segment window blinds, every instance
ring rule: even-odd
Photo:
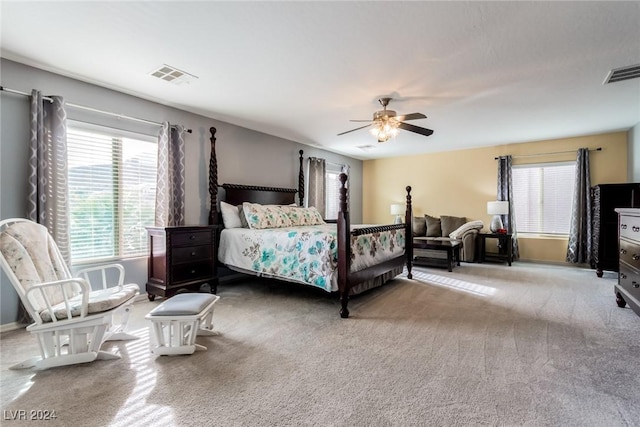
[[[513,166],[513,200],[516,219],[517,231],[526,233],[553,234],[568,235],[570,228],[570,221],[572,205],[573,189],[575,178],[575,163],[558,163],[556,164],[545,164]]]
[[[88,129],[70,125],[67,134],[69,202],[71,255],[73,262],[107,258],[139,256],[147,254],[147,235],[145,227],[153,225],[156,178],[157,144],[151,137],[141,136],[136,139],[112,129]]]

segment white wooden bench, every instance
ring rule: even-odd
[[[197,350],[206,350],[206,347],[195,343],[196,336],[209,336],[219,334],[213,330],[213,312],[214,304],[221,298],[217,295],[202,293],[186,293],[173,296],[162,303],[144,317],[151,321],[152,352],[157,355],[169,355],[192,354]]]

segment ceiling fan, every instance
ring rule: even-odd
[[[433,130],[416,126],[411,124],[405,123],[406,120],[424,119],[428,117],[421,113],[414,113],[398,116],[395,111],[386,109],[392,98],[386,97],[378,99],[379,103],[383,106],[383,110],[378,111],[373,114],[373,120],[349,120],[353,122],[370,122],[369,124],[347,131],[338,134],[338,136],[372,126],[371,133],[376,136],[379,142],[385,142],[398,134],[398,128],[426,136],[433,134]]]

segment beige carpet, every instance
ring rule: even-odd
[[[160,301],[136,303],[131,330],[142,339],[114,345],[123,359],[41,371],[9,371],[7,367],[37,353],[34,339],[21,330],[4,333],[1,337],[2,426],[31,425],[8,419],[19,410],[55,410],[57,420],[36,425],[87,426],[218,426],[265,425],[374,426],[464,426],[473,425],[528,426],[640,426],[640,318],[628,308],[617,308],[612,290],[617,276],[609,272],[600,280],[592,270],[521,263],[510,267],[499,264],[464,264],[450,273],[440,269],[418,268],[413,281],[403,277],[351,301],[351,319],[338,318],[339,303],[322,292],[294,285],[254,280],[221,286],[214,319],[221,336],[197,338],[209,350],[189,356],[154,357],[150,354],[147,326],[142,317]]]

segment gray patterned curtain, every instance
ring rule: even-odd
[[[160,227],[184,225],[185,217],[185,175],[184,126],[172,126],[167,122],[163,122],[158,137],[158,153],[156,199],[155,216],[155,225]]]
[[[30,100],[30,141],[29,170],[26,218],[45,226],[55,241],[66,263],[70,265],[71,258],[69,228],[68,192],[67,179],[68,174],[67,161],[67,131],[65,102],[63,98],[58,96],[53,96],[45,100],[40,91],[34,89],[31,93]],[[31,323],[32,319],[19,301],[18,314],[18,323]]]
[[[309,163],[309,171],[308,175],[309,177],[307,206],[315,206],[324,218],[326,208],[325,204],[326,196],[326,185],[325,181],[326,161],[320,158],[311,157],[308,159]]]
[[[27,216],[31,220],[46,226],[57,245],[66,263],[70,266],[70,250],[67,172],[67,120],[64,98],[57,96],[50,97],[52,101],[44,100],[40,91],[32,90],[30,101],[30,126],[31,130],[30,145]]]
[[[573,263],[590,263],[592,250],[592,210],[590,192],[590,174],[589,151],[587,148],[580,148],[577,153],[575,178],[570,229],[566,261]]]
[[[515,210],[513,200],[512,167],[512,156],[499,156],[498,161],[497,201],[509,201],[509,213],[503,216],[504,227],[512,234],[512,253],[514,261],[519,259],[519,248],[517,236],[515,217]]]

